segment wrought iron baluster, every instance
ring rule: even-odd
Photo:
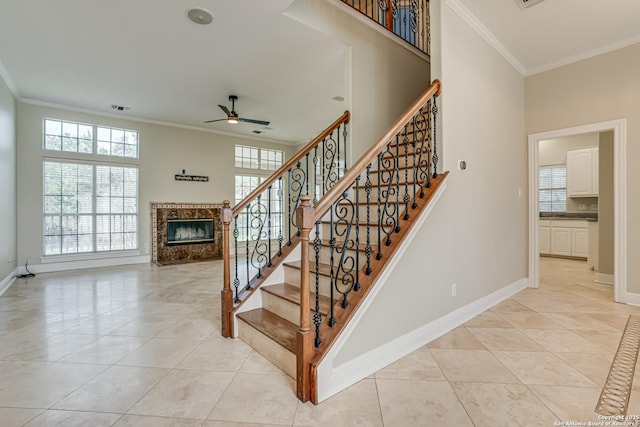
[[[330,209],[330,238],[329,240],[330,254],[330,306],[329,321],[328,323],[330,327],[334,326],[336,322],[334,314],[334,280],[335,276],[334,271],[334,259],[335,247],[336,243],[334,231],[334,209],[335,205],[332,205]]]
[[[339,126],[337,130],[336,128],[337,139],[336,144],[336,156],[335,160],[336,176],[337,177],[336,182],[340,179],[341,175],[340,165],[341,161],[340,150],[340,137]]]
[[[327,189],[326,184],[325,170],[326,164],[325,166],[326,152],[326,138],[324,138],[322,142],[322,153],[321,164],[322,180],[321,185],[322,195],[326,194]]]
[[[376,260],[382,259],[381,246],[382,224],[382,216],[381,205],[382,193],[381,186],[382,188],[381,176],[382,172],[381,168],[382,160],[382,154],[378,154],[378,158],[377,189],[377,243],[378,251],[376,255]]]
[[[308,152],[305,156],[305,167],[306,171],[305,175],[307,179],[305,179],[305,194],[308,195],[309,195],[309,176],[310,178],[309,169],[309,154]]]
[[[343,147],[344,156],[343,165],[344,163],[343,171],[343,175],[348,171],[348,167],[347,146],[347,125],[345,124],[341,126],[343,126],[343,141],[344,149]]]
[[[239,288],[240,284],[238,258],[239,258],[238,249],[238,240],[239,236],[238,223],[239,214],[234,219],[234,228],[233,232],[234,242],[234,249],[235,273],[234,282],[233,282],[235,290],[234,303],[238,303],[240,301],[239,296]]]
[[[292,218],[291,207],[292,202],[291,197],[292,192],[291,191],[291,168],[287,172],[287,184],[288,192],[287,190],[288,206],[287,224],[288,232],[288,241],[287,245],[290,246],[292,243],[291,239],[292,235],[293,222]]]
[[[278,180],[278,192],[277,190],[278,198],[278,206],[279,206],[278,210],[280,213],[278,216],[279,231],[278,234],[278,250],[277,255],[280,256],[282,255],[282,245],[284,240],[283,229],[283,220],[282,216],[283,206],[283,186],[282,175]]]
[[[405,169],[405,187],[404,192],[403,201],[405,205],[405,213],[403,219],[407,221],[410,217],[409,212],[409,203],[411,198],[409,192],[409,146],[408,131],[408,127],[409,126],[405,125],[403,141],[404,145],[404,149],[405,163],[404,167]]]
[[[356,271],[357,248],[355,246],[356,240],[354,236],[354,230],[358,223],[353,221],[357,214],[357,207],[351,199],[349,195],[350,190],[346,190],[332,208],[335,215],[334,230],[335,230],[334,239],[340,238],[342,242],[337,242],[336,247],[336,252],[339,257],[339,261],[335,263],[335,273],[332,283],[332,287],[338,294],[342,295],[341,307],[344,309],[348,306],[348,294],[353,290],[356,283],[355,275]],[[356,255],[350,255],[350,250],[356,250]]]
[[[315,269],[314,273],[315,281],[315,293],[316,297],[315,302],[315,312],[313,316],[313,321],[315,328],[315,338],[314,342],[316,349],[321,344],[320,333],[320,327],[322,320],[319,303],[320,294],[319,287],[319,267],[320,253],[322,246],[320,235],[320,220],[318,220],[315,225],[315,237],[313,242],[313,246],[315,254]]]
[[[370,213],[371,193],[372,185],[370,177],[371,169],[371,164],[368,164],[366,170],[366,179],[365,184],[366,200],[366,240],[365,253],[367,261],[366,275],[370,275],[372,270],[371,269],[371,259],[372,251],[370,233]]]
[[[360,269],[359,260],[359,229],[360,231],[359,222],[359,212],[360,208],[359,203],[360,177],[361,176],[357,176],[355,183],[355,204],[354,208],[355,214],[355,242],[354,246],[355,252],[355,276],[354,290],[357,291],[360,289],[359,273]]]
[[[271,244],[272,236],[272,225],[271,221],[272,209],[272,186],[268,186],[268,191],[267,216],[267,233],[268,251],[267,266],[270,267],[272,266],[272,248]]]
[[[417,144],[416,142],[419,135],[419,130],[417,126],[416,121],[417,115],[412,118],[412,127],[413,131],[411,144],[412,150],[412,156],[411,175],[413,180],[412,189],[412,209],[417,209],[417,185],[419,185],[418,180],[417,169],[417,165],[416,161],[417,157],[416,148],[417,150]]]
[[[245,247],[246,255],[246,269],[247,283],[245,288],[246,290],[250,289],[250,258],[249,254],[250,234],[249,230],[250,214],[250,204],[246,208],[246,243]]]
[[[438,175],[437,170],[437,166],[439,158],[437,152],[437,136],[436,132],[437,128],[437,116],[438,110],[436,101],[436,97],[434,95],[433,100],[432,112],[433,118],[432,116],[433,124],[433,153],[432,157],[433,165],[433,176],[435,179]]]
[[[396,149],[394,165],[394,169],[395,185],[396,185],[395,192],[395,202],[396,206],[395,211],[395,225],[394,230],[397,234],[400,230],[400,182],[399,165],[400,161],[399,152],[399,148],[400,140],[399,135],[396,135]]]
[[[320,159],[318,157],[318,144],[314,149],[313,166],[314,164],[314,193],[313,204],[315,205],[319,200],[321,196],[320,195],[320,185],[318,185],[318,168]]]
[[[263,196],[262,194],[257,197],[256,201],[249,205],[248,229],[255,234],[249,236],[248,242],[252,242],[251,259],[250,263],[257,271],[256,278],[262,278],[262,270],[265,266],[270,264],[270,258],[269,254],[270,246],[270,240],[265,241],[270,229],[265,230],[270,217],[267,214],[269,207],[264,205]]]

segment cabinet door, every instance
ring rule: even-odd
[[[577,228],[572,230],[572,251],[571,255],[574,256],[584,257],[588,257],[589,251],[589,246],[588,229],[583,229]]]
[[[593,194],[593,152],[591,148],[567,151],[567,192],[570,197],[574,197],[589,196]]]
[[[572,256],[572,228],[557,228],[553,227],[551,230],[551,254],[559,255]]]
[[[547,254],[551,253],[551,243],[550,236],[551,228],[547,227],[539,226],[539,252],[542,254]]]
[[[599,151],[598,147],[592,148],[592,191],[595,196],[597,196],[599,192]]]

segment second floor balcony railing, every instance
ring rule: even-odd
[[[430,56],[430,25],[429,4],[429,0],[340,0],[391,31],[426,54]]]

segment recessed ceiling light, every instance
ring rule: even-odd
[[[189,19],[193,22],[197,24],[206,25],[211,23],[213,19],[213,14],[209,11],[205,9],[200,7],[195,7],[197,8],[192,8],[187,10],[187,15]]]
[[[331,99],[338,102],[342,102],[344,101],[344,97],[340,96],[335,96],[332,98]]]
[[[544,0],[516,0],[516,1],[522,9],[525,9],[539,3]]]

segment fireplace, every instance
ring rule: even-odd
[[[202,244],[214,242],[214,223],[211,217],[206,219],[171,219],[167,220],[167,246],[191,244]]]
[[[221,210],[222,203],[161,203],[151,202],[151,248],[152,262],[161,265],[168,265],[211,260],[223,258]]]

